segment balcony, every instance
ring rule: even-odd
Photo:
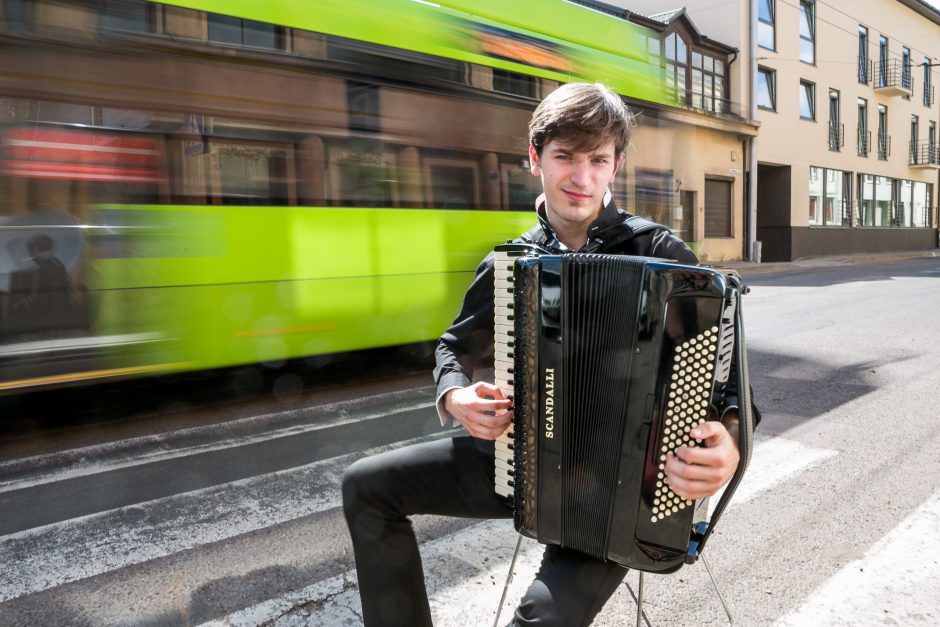
[[[937,145],[936,141],[931,141],[910,142],[909,160],[909,164],[912,168],[919,169],[929,168],[940,169],[940,150]]]
[[[913,82],[910,64],[897,59],[892,59],[885,62],[880,60],[875,66],[874,77],[875,81],[874,88],[876,92],[890,96],[911,96],[913,92],[912,86]]]

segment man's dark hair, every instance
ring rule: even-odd
[[[629,142],[635,124],[634,117],[619,96],[601,83],[569,83],[560,87],[549,95],[538,105],[529,123],[529,140],[539,156],[546,144],[553,140],[565,141],[569,148],[577,152],[594,150],[610,141],[614,142],[617,157],[622,156]]]

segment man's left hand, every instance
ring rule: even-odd
[[[707,421],[691,430],[691,434],[694,439],[701,441],[704,445],[699,447],[683,446],[667,456],[665,471],[668,484],[676,494],[683,498],[694,500],[713,495],[729,480],[736,470],[740,459],[737,444],[723,424],[717,421]]]

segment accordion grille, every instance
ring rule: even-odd
[[[563,544],[601,559],[605,557],[610,512],[612,508],[627,405],[627,389],[638,307],[636,300],[622,295],[639,293],[644,274],[644,262],[626,257],[616,258],[609,263],[599,264],[589,255],[575,255],[567,258],[562,280],[565,293],[562,316],[562,336],[566,338],[562,355],[562,389],[567,391],[563,404],[565,415],[563,461],[566,470],[563,488],[565,503],[562,525]]]

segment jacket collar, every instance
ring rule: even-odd
[[[604,197],[604,206],[599,215],[588,228],[588,240],[578,252],[593,252],[602,247],[611,229],[615,228],[629,218],[630,214],[618,209],[609,188]],[[558,240],[549,222],[546,211],[546,201],[544,192],[535,201],[536,211],[539,223],[545,235],[546,245],[552,252],[572,252],[565,245]]]

